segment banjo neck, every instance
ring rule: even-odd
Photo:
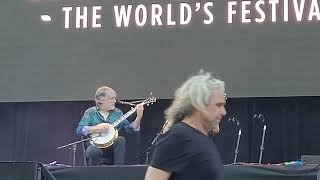
[[[132,109],[126,113],[118,119],[112,123],[110,124],[114,127],[116,127],[123,121],[131,115],[136,112],[136,110],[138,109],[134,108]]]
[[[131,115],[137,111],[137,108],[135,107],[133,108],[118,119],[114,122],[110,124],[114,127],[116,127],[127,118]],[[151,103],[152,105],[155,101],[156,103],[156,97],[152,96],[152,92],[149,97],[145,100],[142,101],[142,104],[145,105],[149,105]]]

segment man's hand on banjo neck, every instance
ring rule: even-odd
[[[137,129],[138,128],[140,127],[141,120],[143,115],[144,109],[144,105],[143,103],[139,103],[141,104],[137,104],[135,107],[136,109],[136,113],[137,115],[134,121],[133,122],[133,128]]]

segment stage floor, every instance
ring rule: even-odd
[[[147,167],[146,165],[136,165],[114,166],[88,167],[72,167],[64,165],[56,165],[44,166],[37,162],[0,162],[0,180],[67,180],[144,180],[144,178]],[[304,165],[296,166],[292,165],[288,166],[280,165],[267,165],[245,164],[234,165],[224,166],[225,180],[320,180],[319,169],[318,165]]]
[[[277,165],[264,165],[244,164],[236,165],[224,166],[225,176],[225,180],[320,180],[317,176],[318,169],[314,169],[316,165],[291,166]],[[147,167],[146,165],[131,165],[127,166],[119,166],[97,167],[74,167],[55,169],[50,169],[50,171],[57,180],[86,180],[90,179],[99,180],[143,180]]]

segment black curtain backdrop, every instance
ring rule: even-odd
[[[279,97],[275,98],[232,98],[227,101],[227,110],[228,114],[221,123],[221,133],[216,136],[216,141],[220,150],[224,164],[228,164],[233,162],[234,152],[239,126],[226,120],[233,117],[239,120],[242,130],[242,134],[239,151],[238,161],[245,162],[258,162],[263,125],[259,120],[253,118],[254,114],[263,114],[266,119],[267,127],[265,143],[265,148],[262,161],[264,163],[277,163],[285,161],[298,160],[302,154],[320,154],[320,145],[319,141],[320,133],[319,129],[320,125],[320,97]],[[75,135],[75,129],[84,111],[89,107],[94,105],[93,101],[75,101],[71,102],[42,102],[0,103],[0,137],[2,144],[0,150],[0,161],[38,161],[45,164],[54,161],[64,164],[69,164],[69,149],[56,150],[57,147],[81,139]],[[127,139],[127,164],[141,164],[145,163],[146,153],[153,139],[160,130],[164,120],[164,111],[170,104],[172,100],[163,99],[150,106],[146,107],[140,132],[132,135],[126,135]],[[82,165],[83,163],[81,146],[78,146],[76,153],[76,165]],[[117,106],[125,112],[131,108],[124,105]],[[132,116],[129,120],[131,121],[136,117]]]

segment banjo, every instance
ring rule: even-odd
[[[108,129],[108,131],[104,133],[95,133],[91,134],[91,138],[90,143],[95,146],[102,149],[107,148],[108,148],[114,144],[114,142],[118,137],[118,131],[117,126],[127,118],[137,111],[136,107],[134,108],[133,108],[122,116],[112,123],[107,123]],[[142,104],[147,106],[156,102],[156,97],[152,96],[151,96],[146,99],[142,101]]]

